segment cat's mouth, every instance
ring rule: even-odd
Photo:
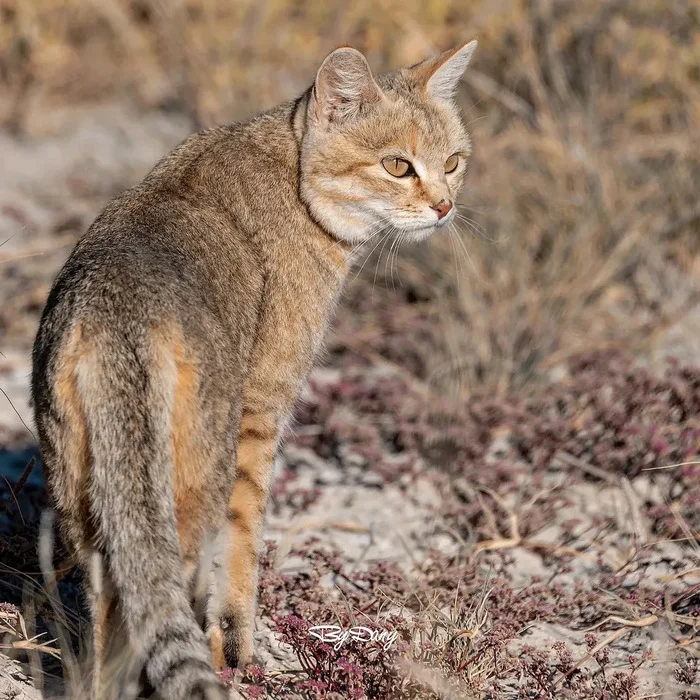
[[[447,226],[452,222],[455,215],[449,214],[443,218],[430,221],[423,221],[412,223],[404,223],[403,225],[395,227],[398,232],[406,236],[407,238],[419,241],[424,239],[434,232]]]
[[[454,215],[454,210],[437,221],[435,225],[436,228],[442,228],[450,224],[454,218],[455,214]]]

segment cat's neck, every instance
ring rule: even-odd
[[[244,198],[244,221],[252,236],[271,254],[275,253],[287,259],[297,256],[310,257],[315,268],[326,276],[331,284],[341,284],[352,263],[352,244],[332,234],[314,219],[299,194],[299,165],[303,121],[309,94],[308,90],[301,98],[273,109],[243,126],[244,138],[249,146],[248,158],[253,153],[263,167],[263,173],[252,182],[257,196]],[[268,177],[271,170],[274,176]]]

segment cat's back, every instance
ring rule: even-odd
[[[231,167],[228,178],[235,178],[236,129],[222,128],[193,135],[160,161],[141,183],[127,190],[109,203],[79,241],[56,279],[46,312],[58,305],[70,306],[63,313],[116,316],[120,314],[157,317],[162,315],[187,316],[211,315],[223,324],[240,326],[247,315],[246,310],[260,293],[264,276],[255,242],[250,239],[232,212],[231,202],[223,201],[218,191],[227,174],[220,161],[229,160]],[[231,289],[239,289],[240,295],[232,299]]]
[[[81,238],[58,275],[47,300],[34,346],[33,397],[38,407],[47,391],[52,368],[79,328],[82,339],[111,338],[138,348],[151,343],[155,332],[183,338],[192,357],[196,357],[211,374],[221,374],[216,381],[228,381],[249,352],[264,293],[265,272],[256,246],[232,214],[228,201],[222,201],[215,185],[222,185],[223,168],[212,160],[224,157],[234,164],[235,131],[219,129],[194,135],[161,160],[143,181],[112,200]]]

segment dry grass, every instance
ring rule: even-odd
[[[431,302],[427,313],[440,316],[443,331],[423,354],[425,379],[443,389],[462,391],[485,385],[499,393],[522,386],[578,350],[617,343],[643,351],[662,341],[664,330],[683,317],[698,299],[698,287],[688,279],[700,277],[697,240],[700,217],[695,185],[700,171],[700,2],[673,2],[514,0],[470,2],[407,0],[312,3],[248,0],[1,0],[0,93],[6,106],[2,119],[13,130],[29,129],[46,106],[125,95],[142,107],[186,110],[196,127],[243,116],[295,95],[308,84],[322,55],[337,44],[350,43],[365,51],[375,66],[392,69],[477,34],[481,42],[475,67],[467,76],[462,96],[475,137],[476,151],[459,227],[463,235],[434,241],[427,265],[423,251],[398,263],[399,277],[411,280]],[[391,277],[388,286],[395,286],[393,265],[384,260],[369,270],[367,279]]]
[[[360,465],[387,484],[428,477],[440,491],[439,523],[461,545],[456,556],[425,550],[410,583],[384,563],[361,571],[338,555],[306,546],[295,552],[306,568],[289,576],[276,570],[302,528],[358,528],[349,518],[303,522],[265,563],[260,615],[297,654],[296,675],[249,670],[247,697],[347,698],[361,686],[370,698],[419,697],[638,698],[637,684],[652,663],[668,676],[668,697],[697,697],[698,589],[698,372],[672,366],[656,373],[635,367],[633,361],[666,343],[665,331],[692,311],[700,293],[700,213],[696,184],[700,175],[700,2],[696,0],[479,0],[375,0],[312,2],[272,0],[0,0],[0,123],[23,139],[38,134],[50,109],[106,100],[128,100],[141,110],[184,110],[195,128],[245,116],[293,96],[307,86],[324,52],[347,42],[366,52],[373,66],[389,69],[477,35],[481,46],[460,95],[474,135],[475,153],[458,231],[394,257],[379,250],[349,290],[331,349],[336,380],[312,388],[313,398],[300,408],[298,443],[351,480]],[[371,654],[356,645],[341,660],[310,642],[304,623],[376,613],[385,606],[401,613],[382,621],[405,634],[395,654]],[[36,569],[33,527],[18,520],[20,495],[34,504],[34,494],[21,483],[0,504],[0,513],[14,515],[1,543],[3,561],[28,575]],[[54,653],[9,607],[0,613],[4,643],[31,654]],[[272,507],[305,511],[321,490],[297,486],[289,474],[277,484]],[[592,491],[622,505],[569,522],[563,518]],[[539,557],[549,579],[514,585],[515,556]],[[567,629],[569,641],[526,646],[533,622]],[[26,264],[9,251],[0,263],[6,271]],[[74,571],[61,584],[62,594],[77,595]],[[443,402],[444,393],[471,395],[469,401]],[[330,601],[327,576],[345,598]],[[44,595],[38,617],[54,615]],[[602,350],[583,359],[570,359],[583,350]],[[36,495],[37,509],[46,505],[44,492]]]

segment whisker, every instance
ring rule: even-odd
[[[459,269],[456,248],[453,237],[455,228],[454,222],[450,222],[450,228],[448,234],[448,238],[451,244],[452,254],[455,270],[456,283],[457,287],[458,297],[461,297],[461,269]]]
[[[397,241],[399,237],[394,237],[391,244],[387,258],[385,262],[385,268],[384,275],[386,280],[388,276],[387,273],[387,265],[392,259],[392,252]],[[390,265],[389,268],[392,273],[392,290],[395,291],[395,286],[393,280],[393,269]]]
[[[336,272],[350,260],[354,254],[373,238],[376,236],[379,231],[373,233],[366,239],[360,242],[353,247],[345,258],[335,267],[334,272]]]
[[[365,258],[365,259],[360,268],[351,281],[352,283],[356,280],[361,273],[367,261],[371,256],[372,254],[382,242],[390,234],[387,232],[372,249],[369,254]]]
[[[465,114],[466,115],[463,116],[468,117],[472,112],[480,103],[484,101],[485,97],[481,97],[473,104]]]
[[[460,232],[456,225],[457,224],[453,224],[451,235],[457,258],[459,265],[460,273],[460,277],[464,277],[467,273],[464,262],[464,255],[455,242],[455,239],[460,237]]]
[[[495,207],[491,204],[483,204],[472,202],[468,203],[464,202],[458,202],[456,205],[458,210],[464,208],[477,213],[476,209],[494,209]]]
[[[377,280],[378,268],[379,263],[390,234],[395,230],[393,226],[387,231],[387,235],[383,238],[384,242],[381,249],[375,265],[375,272],[373,280],[372,291],[372,297],[374,296],[376,281]],[[385,274],[386,277],[386,271]]]
[[[490,237],[484,228],[474,220],[458,212],[457,211],[455,218],[465,223],[470,228],[478,235],[488,241],[494,243],[496,242],[496,239]]]
[[[342,266],[359,250],[381,232],[384,226],[384,222],[379,222],[370,229],[368,237],[353,246],[345,258],[336,268],[336,270]]]
[[[400,247],[406,239],[407,235],[406,233],[399,233],[398,239],[396,247],[394,253],[394,261],[396,264],[396,269],[397,275],[399,282],[399,286],[402,287],[404,286],[400,275],[399,255],[399,251]],[[392,284],[393,282],[393,265],[392,267]]]
[[[484,281],[477,269],[472,259],[464,242],[459,234],[455,230],[454,234],[458,244],[460,245],[466,256],[479,281],[483,282]]]
[[[392,291],[396,292],[396,286],[394,276],[394,268],[397,263],[398,251],[399,246],[401,242],[403,234],[399,234],[399,235],[394,241],[390,250],[390,268],[392,287]]]
[[[477,117],[467,122],[466,122],[465,126],[469,126],[474,123],[485,118],[489,115],[483,115],[478,117]]]

